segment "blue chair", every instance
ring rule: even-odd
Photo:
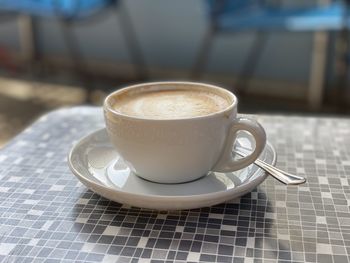
[[[110,5],[117,1],[109,0],[47,0],[0,0],[0,10],[10,12],[18,12],[38,16],[45,17],[62,16],[66,18],[70,18],[75,19],[85,17],[90,15],[101,10],[106,7],[110,6]]]
[[[91,87],[91,79],[87,79],[86,66],[82,55],[80,51],[78,41],[72,30],[73,23],[81,23],[90,22],[98,17],[102,17],[103,11],[113,7],[116,11],[120,11],[117,16],[121,25],[121,29],[133,64],[138,78],[143,79],[147,78],[146,66],[143,57],[140,46],[137,40],[133,26],[125,6],[120,10],[121,1],[115,0],[0,0],[0,12],[3,14],[24,14],[33,17],[54,18],[59,20],[62,28],[63,38],[65,40],[70,56],[73,61],[76,72],[84,81],[84,86]],[[40,53],[38,49],[36,49],[33,56],[40,60]],[[35,42],[35,34],[32,34]],[[36,45],[34,42],[34,48]]]
[[[295,32],[308,31],[312,32],[323,31],[341,31],[345,32],[343,40],[346,41],[347,30],[350,24],[348,13],[350,12],[349,5],[350,1],[333,1],[328,4],[304,7],[286,7],[275,1],[259,0],[207,0],[206,3],[210,26],[198,54],[192,73],[193,78],[198,79],[207,63],[210,51],[215,36],[221,34],[245,32],[250,31],[256,32],[256,37],[249,54],[243,66],[236,84],[236,89],[241,90],[247,85],[247,81],[254,71],[255,67],[265,45],[267,38],[267,32],[276,31],[286,31]],[[322,98],[318,98],[314,104],[319,104]],[[347,68],[348,59],[344,59],[345,66]],[[320,105],[313,105],[317,107]],[[315,100],[313,98],[308,99]]]

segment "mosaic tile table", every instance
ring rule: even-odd
[[[257,116],[267,130],[268,136],[278,152],[278,167],[307,177],[308,182],[301,186],[285,186],[270,177],[255,190],[239,199],[212,207],[186,211],[160,212],[136,208],[129,208],[105,199],[85,188],[71,173],[66,162],[67,153],[78,139],[92,131],[103,126],[102,110],[97,108],[79,107],[71,109],[63,109],[44,116],[0,151],[0,262],[9,262],[182,262],[186,261],[199,262],[348,262],[350,253],[350,119],[314,118],[274,116]]]

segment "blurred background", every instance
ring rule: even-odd
[[[216,84],[233,91],[240,99],[239,111],[246,113],[256,113],[337,115],[350,116],[348,79],[349,47],[348,29],[350,25],[349,12],[350,1],[314,0],[254,0],[176,0],[131,0],[127,1],[105,0],[0,0],[0,147],[37,118],[48,111],[61,107],[85,104],[100,106],[105,95],[112,91],[130,84],[149,81],[170,80],[182,80],[199,81]]]

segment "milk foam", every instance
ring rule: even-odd
[[[116,111],[126,115],[137,117],[153,119],[172,119],[194,117],[203,116],[224,110],[230,105],[227,99],[212,92],[192,90],[181,90],[176,89],[172,90],[166,90],[141,92],[131,95],[116,97],[116,101],[113,107]]]

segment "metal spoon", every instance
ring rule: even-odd
[[[285,184],[290,185],[296,185],[301,184],[306,182],[306,179],[303,177],[291,174],[287,172],[281,170],[259,159],[257,159],[254,163],[261,168],[267,172],[271,175],[276,179]],[[248,156],[241,150],[235,149],[234,152],[243,157]]]

